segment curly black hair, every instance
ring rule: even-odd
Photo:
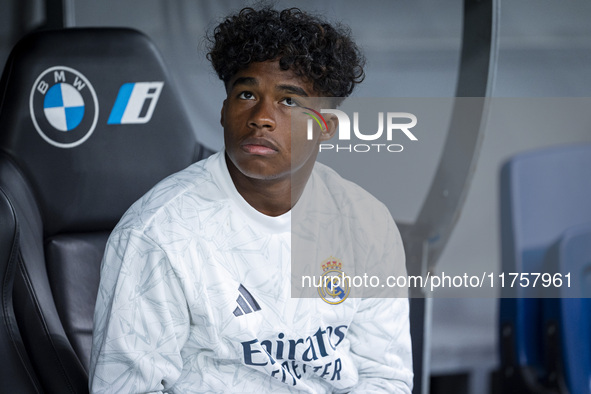
[[[333,97],[345,97],[351,94],[356,84],[360,83],[364,78],[363,68],[365,59],[351,37],[350,28],[340,25],[332,25],[314,16],[295,8],[278,11],[268,6],[260,9],[244,8],[237,14],[229,16],[214,29],[213,34],[207,37],[210,44],[207,56],[221,80],[227,84],[236,73],[246,68],[252,63],[278,59],[281,69],[286,70],[291,69],[298,75],[312,82],[315,90],[322,95]]]

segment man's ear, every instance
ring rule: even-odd
[[[334,135],[338,129],[339,121],[338,122],[338,117],[334,114],[325,114],[324,118],[326,122],[326,124],[328,128],[326,131],[321,131],[320,139],[321,141],[325,141],[331,139]]]
[[[224,115],[225,111],[226,99],[225,99],[222,106],[221,111],[220,123],[223,128],[224,126]]]

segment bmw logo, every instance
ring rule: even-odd
[[[64,148],[72,148],[81,144],[89,138],[95,129],[98,118],[98,102],[96,94],[92,86],[86,77],[78,71],[68,67],[56,66],[47,69],[40,74],[33,85],[30,96],[30,112],[33,123],[40,136],[47,142],[57,147]]]

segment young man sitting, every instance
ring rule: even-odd
[[[378,258],[404,268],[404,254],[398,231],[386,208],[366,193],[316,161],[319,143],[331,137],[337,128],[337,117],[327,116],[325,128],[315,128],[311,140],[304,130],[292,130],[292,121],[306,118],[301,109],[313,105],[312,97],[338,98],[348,96],[363,77],[363,59],[346,29],[336,27],[294,8],[278,12],[267,7],[260,10],[246,9],[228,18],[215,29],[208,57],[225,85],[227,96],[222,106],[221,121],[224,131],[225,150],[163,180],[129,209],[111,235],[104,255],[96,311],[90,374],[91,392],[171,392],[180,393],[215,392],[387,392],[410,393],[413,386],[407,298],[349,298],[333,305],[320,298],[291,298],[292,208],[312,202],[333,206],[340,224],[362,234],[369,231],[364,222],[379,228],[384,237],[355,248],[351,256],[369,261]],[[362,203],[366,220],[354,221],[346,211],[354,203]]]

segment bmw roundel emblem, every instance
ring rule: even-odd
[[[49,143],[59,148],[72,148],[81,144],[89,138],[95,129],[98,118],[98,102],[96,94],[92,86],[86,77],[78,71],[68,67],[56,66],[47,69],[40,74],[33,85],[30,96],[30,112],[33,123],[40,136]]]

